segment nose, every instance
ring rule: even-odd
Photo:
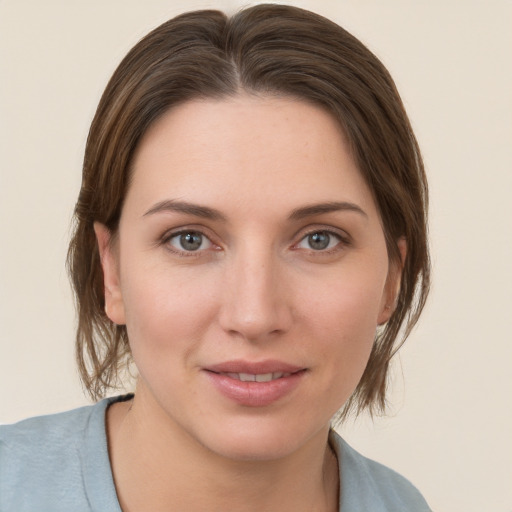
[[[290,295],[285,272],[277,257],[269,250],[255,251],[248,247],[231,257],[230,262],[226,267],[223,299],[219,316],[221,327],[230,334],[254,342],[259,342],[271,339],[289,330],[292,324],[292,306],[290,300]]]

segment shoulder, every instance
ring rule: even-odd
[[[94,413],[105,404],[100,403],[93,406],[87,406],[61,413],[30,418],[11,425],[0,426],[0,454],[2,463],[1,470],[5,470],[6,462],[16,462],[17,466],[27,459],[31,466],[43,457],[46,465],[51,461],[69,460],[69,455],[75,452],[84,436],[89,422]]]
[[[33,510],[34,505],[44,510],[44,503],[51,504],[55,511],[56,502],[60,504],[58,510],[89,509],[86,488],[87,466],[108,466],[103,470],[110,473],[105,427],[105,410],[114,399],[106,399],[94,405],[83,407],[67,412],[31,418],[11,425],[0,426],[0,510]]]
[[[431,512],[430,508],[420,492],[405,478],[391,469],[377,462],[365,457],[352,448],[337,433],[331,432],[330,441],[337,454],[340,472],[340,498],[341,510],[371,510],[375,512]]]
[[[3,450],[21,447],[21,446],[35,448],[38,452],[45,447],[34,438],[35,433],[45,440],[54,440],[61,443],[63,434],[73,434],[75,437],[78,432],[82,431],[92,411],[96,406],[87,406],[72,410],[60,413],[29,418],[13,424],[0,426],[0,445]]]

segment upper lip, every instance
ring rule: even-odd
[[[261,374],[275,373],[279,372],[286,373],[293,373],[306,369],[302,367],[277,360],[268,360],[255,362],[243,360],[232,360],[206,366],[204,369],[216,373],[243,373],[256,375]]]

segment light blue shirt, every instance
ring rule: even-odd
[[[0,426],[0,512],[89,512],[121,512],[115,489],[109,458],[105,425],[105,413],[109,404],[129,397],[117,397],[103,400],[93,405],[58,414],[31,418],[12,425]],[[342,440],[336,433],[331,432],[331,443],[337,454],[340,471],[340,512],[432,512],[415,487],[399,474],[380,464],[363,457]]]

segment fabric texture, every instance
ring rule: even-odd
[[[122,512],[117,497],[109,460],[105,424],[105,412],[110,403],[130,399],[130,395],[105,399],[93,405],[62,413],[28,419],[12,425],[0,426],[0,512],[90,512]],[[332,430],[329,440],[337,455],[340,469],[340,512],[430,512],[430,508],[415,487],[404,478],[388,468],[364,457],[355,451]]]

